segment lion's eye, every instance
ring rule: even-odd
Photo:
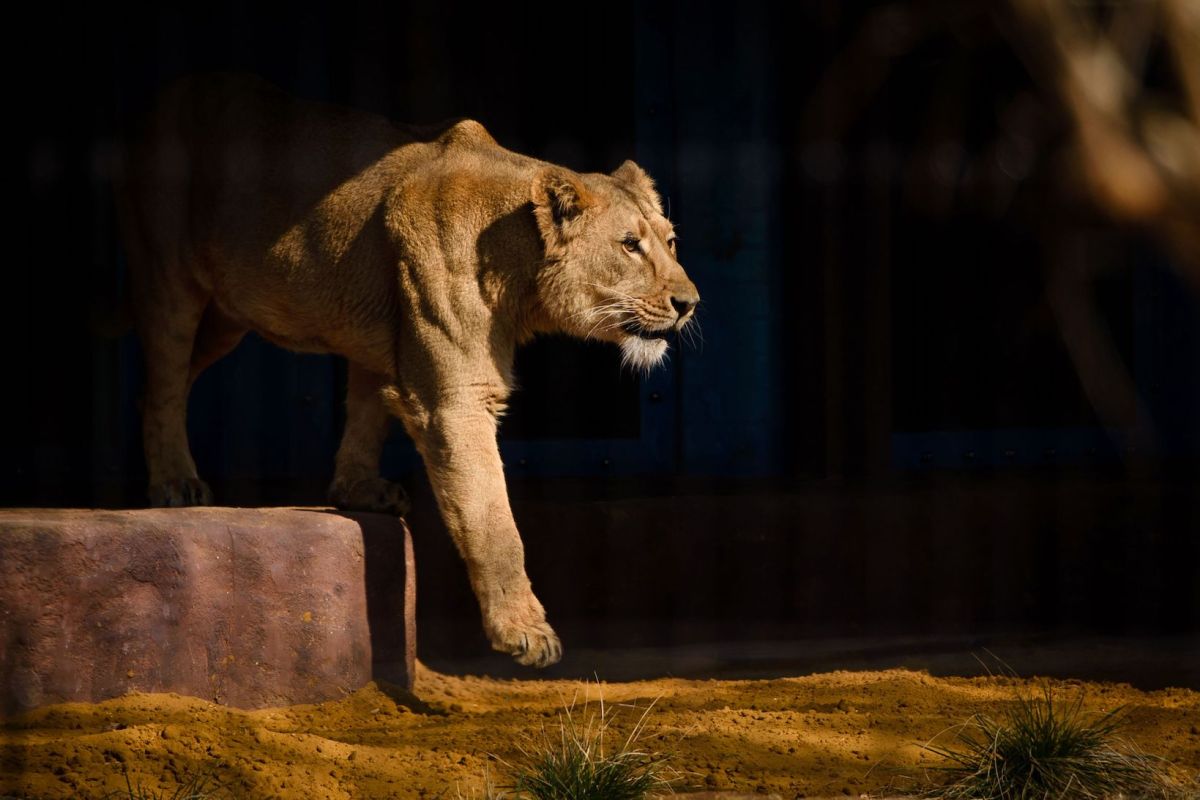
[[[677,237],[673,236],[667,242],[668,246],[672,252],[676,252],[676,247]]]
[[[628,235],[621,242],[623,247],[627,252],[632,253],[640,252],[640,241],[635,237]]]

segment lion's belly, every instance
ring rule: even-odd
[[[310,353],[330,353],[342,356],[382,374],[391,375],[394,371],[394,343],[396,320],[388,287],[379,284],[376,289],[360,286],[350,293],[337,285],[336,275],[323,282],[310,277],[302,281],[290,280],[287,274],[259,263],[239,265],[225,263],[213,271],[212,298],[225,315],[276,345],[292,351]],[[360,296],[374,293],[380,298],[377,302],[363,301]]]
[[[279,346],[301,352],[334,353],[388,374],[394,371],[394,331],[396,327],[396,276],[376,209],[379,195],[360,191],[351,202],[300,208],[285,186],[279,184],[270,191],[246,191],[240,186],[223,186],[204,199],[211,209],[196,237],[199,242],[201,279],[220,308],[229,316]]]

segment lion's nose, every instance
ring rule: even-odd
[[[698,298],[684,297],[679,297],[671,296],[671,303],[678,315],[680,319],[688,315],[694,309],[698,302]]]

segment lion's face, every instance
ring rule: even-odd
[[[661,362],[669,348],[667,336],[684,330],[692,320],[700,295],[678,261],[674,228],[662,213],[661,202],[648,176],[629,160],[611,175],[580,175],[554,167],[543,170],[533,182],[534,207],[546,249],[547,267],[539,289],[542,305],[558,328],[575,336],[611,341],[621,346],[625,364],[645,371]]]

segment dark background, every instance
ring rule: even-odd
[[[660,3],[553,4],[329,3],[306,0],[277,6],[221,2],[162,7],[39,5],[7,51],[11,255],[3,282],[4,403],[0,501],[7,505],[138,506],[146,502],[136,403],[141,370],[136,338],[97,336],[97,323],[121,296],[123,265],[109,191],[120,129],[174,76],[197,69],[253,70],[298,95],[347,104],[415,123],[468,115],[483,122],[503,146],[582,171],[609,171],[632,156],[654,176],[679,230],[681,260],[701,292],[702,345],[672,350],[670,365],[642,381],[621,371],[612,348],[546,339],[524,350],[502,448],[535,589],[572,646],[666,644],[721,639],[898,634],[1175,633],[1200,630],[1200,309],[1158,244],[1106,222],[1069,183],[1060,154],[1069,124],[1005,39],[1003,14],[987,3]],[[343,417],[344,367],[336,358],[288,354],[252,337],[198,381],[189,409],[193,454],[221,504],[322,504]],[[414,494],[424,655],[435,658],[485,652],[476,609],[411,447],[397,425],[384,466]],[[1066,274],[1068,295],[1096,314],[1096,349],[1112,348],[1130,381],[1102,419],[1068,352],[1048,285]]]

